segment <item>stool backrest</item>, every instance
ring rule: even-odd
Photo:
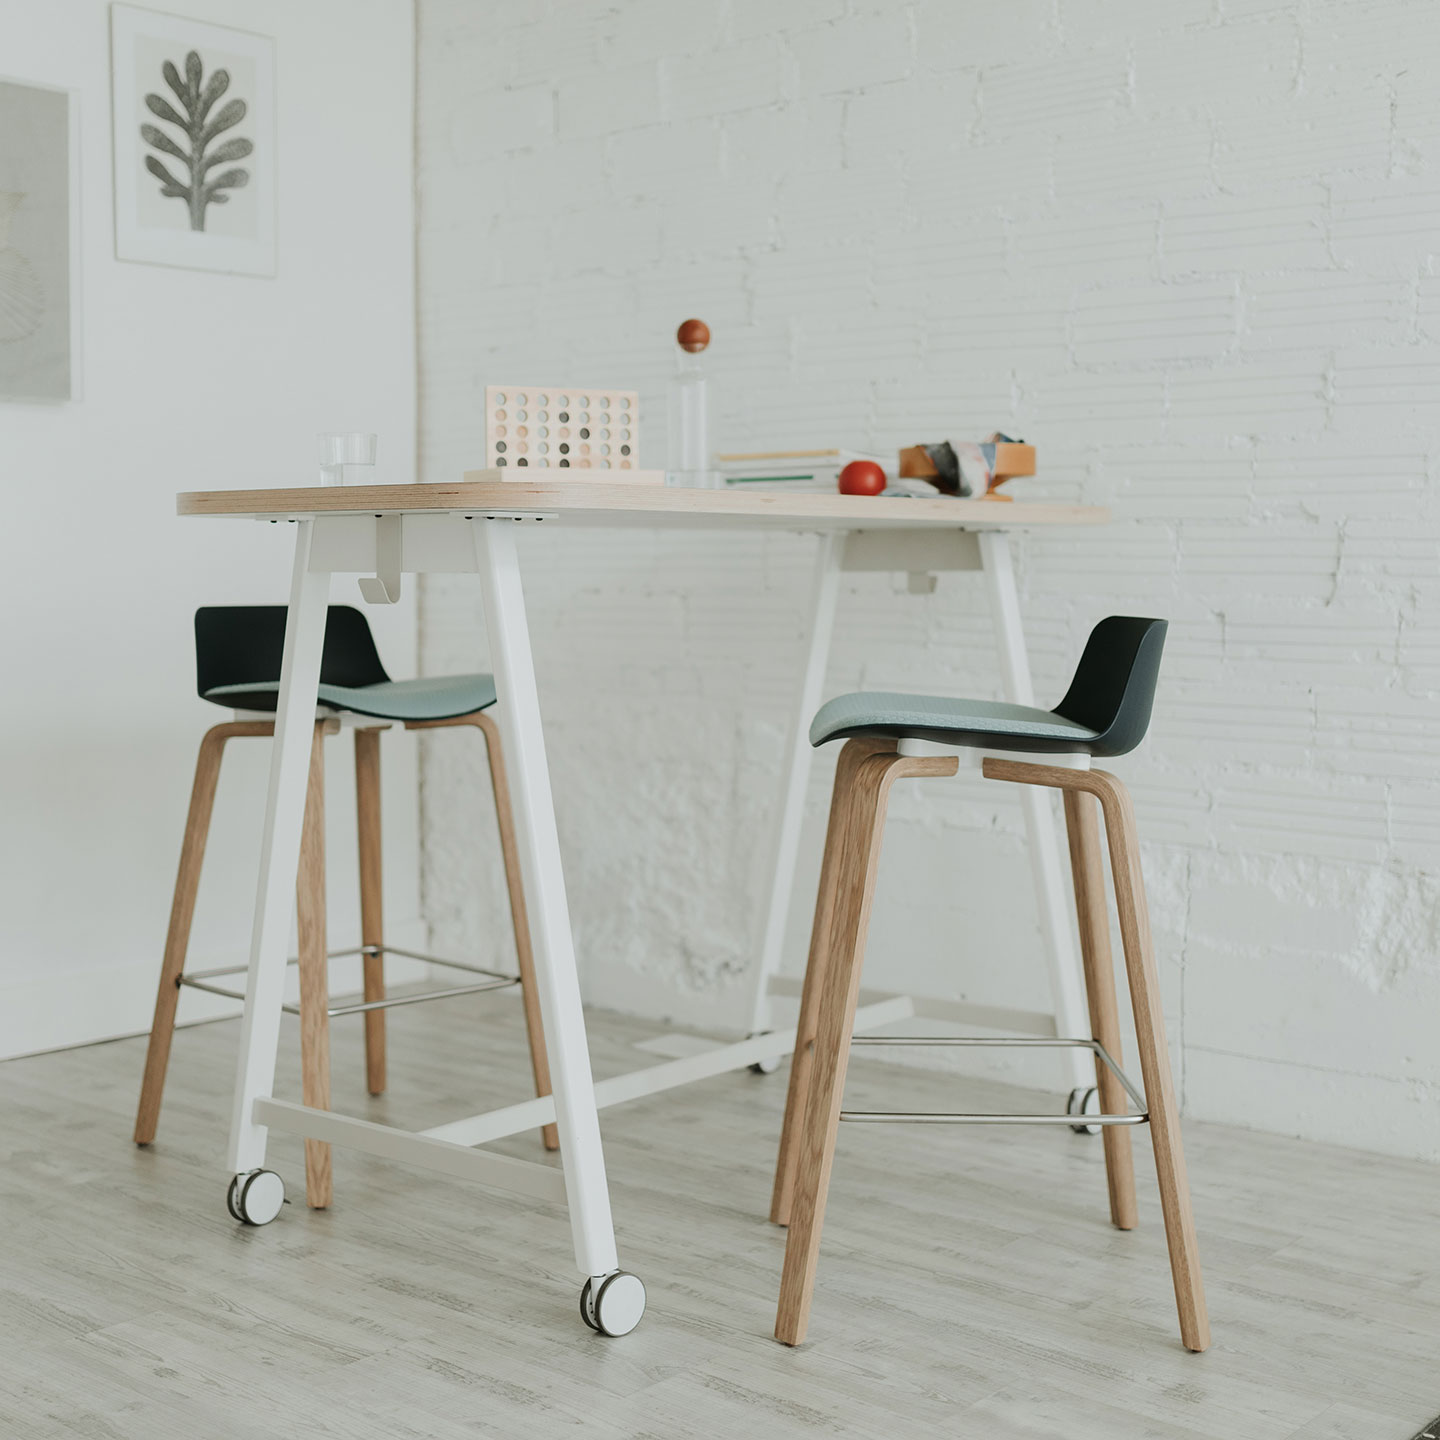
[[[199,608],[195,615],[197,689],[202,698],[216,686],[279,681],[281,673],[287,612],[285,606],[218,606]],[[379,656],[365,616],[356,607],[333,605],[328,610],[320,682],[356,688],[389,680]]]
[[[1145,736],[1151,715],[1167,626],[1166,620],[1110,615],[1093,628],[1064,699],[1053,709],[1056,714],[1100,732],[1098,738],[1087,747],[1094,754],[1105,756],[1125,754],[1136,747]]]

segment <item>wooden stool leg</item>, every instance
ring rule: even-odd
[[[835,890],[836,858],[845,828],[840,818],[857,768],[869,755],[895,752],[894,740],[858,738],[847,741],[837,763],[806,971],[803,986],[785,1110],[772,1193],[770,1221],[781,1226],[789,1225],[801,1129],[806,1111],[820,1003],[830,952],[830,930]]]
[[[1092,1035],[1119,1065],[1123,1062],[1097,811],[1093,798],[1086,792],[1066,788],[1063,798]],[[1111,1216],[1115,1226],[1123,1230],[1133,1229],[1137,1222],[1136,1198],[1130,1126],[1102,1126]],[[1096,1056],[1097,1086],[1103,1112],[1118,1113],[1128,1108],[1128,1098],[1117,1076]]]
[[[828,956],[822,981],[804,1121],[800,1142],[775,1331],[779,1341],[798,1346],[806,1334],[834,1149],[889,790],[895,779],[905,775],[954,775],[956,759],[915,759],[892,753],[870,754],[844,776],[843,799],[831,811],[840,832],[832,858],[834,894],[828,923]]]
[[[379,748],[381,727],[366,727],[354,731],[361,930],[362,945],[367,950],[362,959],[364,1002],[370,1003],[384,999],[382,839]],[[364,1033],[368,1092],[380,1096],[386,1088],[386,1023],[384,1010],[372,1010],[364,1013]]]
[[[549,1067],[535,974],[532,945],[504,757],[498,726],[488,714],[479,711],[471,719],[485,739],[514,934],[536,1096],[551,1095]],[[557,1150],[559,1146],[558,1130],[552,1122],[542,1128],[543,1145],[548,1150]]]
[[[173,899],[133,1138],[138,1145],[152,1144],[157,1130],[179,996],[179,984],[185,961],[223,751],[230,737],[273,734],[273,725],[265,722],[234,722],[215,726],[204,735],[199,749]]]
[[[1116,897],[1128,976],[1182,1338],[1187,1349],[1203,1352],[1210,1344],[1210,1331],[1159,990],[1132,803],[1125,787],[1108,772],[1090,771],[1087,778],[1104,809]]]
[[[297,881],[302,1082],[302,1099],[305,1106],[329,1110],[330,1096],[324,826],[324,744],[326,721],[315,722],[302,835],[301,856]],[[328,1208],[333,1198],[330,1144],[305,1139],[307,1204],[314,1209]]]

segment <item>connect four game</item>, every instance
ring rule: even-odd
[[[633,391],[501,385],[485,387],[487,464],[488,468],[632,472],[622,478],[649,480],[651,472],[639,472],[638,393]]]

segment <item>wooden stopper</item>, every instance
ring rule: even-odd
[[[708,345],[711,337],[708,325],[700,319],[690,318],[681,323],[676,332],[676,340],[680,347],[691,354],[703,351]]]

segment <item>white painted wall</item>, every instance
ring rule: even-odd
[[[693,313],[711,322],[722,448],[838,443],[877,448],[1004,429],[1039,443],[1042,475],[1016,492],[1113,505],[1107,531],[1035,538],[1022,548],[1024,596],[1040,695],[1057,698],[1090,624],[1108,611],[1168,615],[1173,625],[1152,740],[1118,766],[1137,796],[1177,1065],[1188,1113],[1413,1155],[1440,1156],[1440,861],[1440,624],[1440,506],[1440,9],[1426,0],[1192,0],[861,3],[857,0],[560,0],[545,9],[420,0],[419,129],[422,473],[440,481],[479,460],[485,382],[639,385],[655,464],[674,324]],[[549,534],[527,537],[538,659],[580,953],[593,1001],[719,1028],[741,1024],[788,698],[796,681],[808,540]],[[896,799],[873,930],[871,980],[1000,1003],[1043,1007],[1046,992],[1013,797],[1001,791],[914,789]],[[827,691],[883,687],[994,695],[999,685],[979,577],[951,576],[927,599],[882,576],[847,580]],[[426,909],[441,937],[503,941],[503,897],[492,843],[454,782],[477,765],[435,745],[426,766]],[[474,665],[479,632],[473,586],[441,582],[424,598],[423,659],[432,670]],[[811,788],[805,887],[790,934],[788,967],[801,967],[830,763]]]
[[[284,602],[289,584],[288,536],[252,523],[176,519],[177,490],[312,480],[316,430],[364,428],[380,432],[380,474],[410,479],[414,444],[412,153],[413,19],[409,0],[186,0],[186,14],[275,36],[278,68],[279,275],[268,280],[116,262],[113,245],[108,6],[101,0],[12,0],[0,9],[0,67],[7,76],[80,91],[83,399],[61,406],[0,404],[0,571],[9,593],[0,657],[8,694],[0,716],[0,1056],[148,1028],[198,737],[225,714],[195,698],[191,617],[200,603]],[[223,776],[192,953],[214,963],[244,959],[253,900],[268,743],[235,742]],[[403,738],[388,747],[389,904],[392,923],[414,932],[418,910],[413,759]],[[348,739],[331,742],[332,944],[355,940],[353,808]],[[395,673],[413,673],[414,610],[372,615]],[[181,1015],[202,1013],[204,998],[190,993]]]

